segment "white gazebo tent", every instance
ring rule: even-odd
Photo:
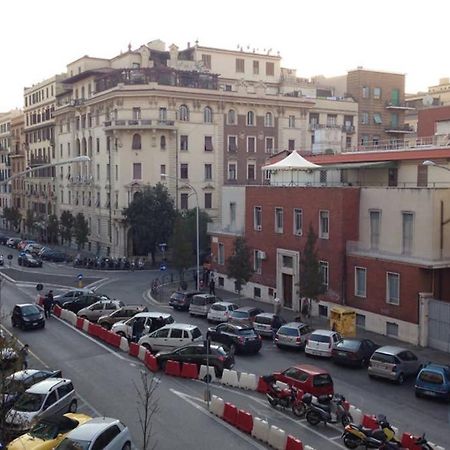
[[[319,165],[312,163],[301,156],[296,150],[283,159],[275,163],[261,167],[265,174],[264,179],[270,179],[270,185],[302,185],[311,184],[314,180],[314,171],[321,169]]]

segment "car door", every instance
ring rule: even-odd
[[[169,350],[168,344],[169,334],[170,329],[168,328],[164,328],[166,329],[161,329],[154,332],[150,335],[149,339],[149,343],[153,350],[156,351],[165,350]]]
[[[175,360],[180,362],[187,363],[195,363],[196,361],[195,355],[196,353],[196,347],[184,347],[179,349],[174,352],[175,358]]]
[[[69,411],[70,404],[73,399],[74,395],[74,390],[73,385],[70,381],[69,383],[65,383],[57,387],[58,401],[58,414],[63,414]]]
[[[405,365],[407,369],[406,370],[408,375],[415,375],[419,368],[419,363],[417,357],[410,351],[404,351],[399,354],[404,362]]]
[[[171,328],[170,331],[169,335],[168,340],[164,342],[164,345],[167,345],[166,349],[169,349],[178,347],[182,346],[185,342],[185,338],[183,338],[183,331],[186,331],[185,330],[178,328]]]
[[[48,394],[43,404],[41,414],[40,412],[39,417],[46,418],[54,416],[58,414],[59,413],[58,408],[58,399],[56,389],[54,390]]]
[[[229,336],[226,334],[229,328],[229,326],[225,323],[226,324],[221,324],[217,326],[211,337],[211,340],[222,343],[228,345]]]
[[[108,428],[101,433],[95,440],[95,441],[92,445],[91,450],[106,450],[116,448],[112,446],[115,446],[114,442],[120,434],[120,428],[114,424]]]

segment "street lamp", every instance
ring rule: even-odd
[[[177,177],[171,176],[161,173],[160,175],[161,177],[173,179],[177,181],[183,181],[187,187],[189,187],[193,192],[195,196],[196,200],[196,276],[196,288],[198,292],[199,290],[200,282],[199,275],[200,277],[199,256],[199,203],[198,194],[195,188],[189,183]]]
[[[450,168],[449,168],[446,166],[438,164],[435,162],[431,160],[426,160],[422,162],[422,165],[427,166],[432,166],[444,169],[445,170],[450,171]]]

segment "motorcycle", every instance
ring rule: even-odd
[[[419,437],[413,437],[413,442],[409,443],[415,447],[407,447],[410,448],[425,450],[433,450],[434,447],[431,446],[426,439],[424,434]],[[393,442],[386,441],[378,448],[381,450],[388,450],[403,449],[402,444],[397,441]]]
[[[367,449],[371,448],[376,449],[383,448],[387,450],[390,449],[401,448],[395,437],[395,432],[384,415],[379,415],[377,418],[379,428],[373,429],[368,428],[352,423],[346,425],[342,436],[345,446],[351,449],[355,449],[361,446],[365,447]]]
[[[269,390],[266,394],[267,399],[272,407],[280,406],[284,409],[291,409],[295,416],[300,417],[304,416],[306,408],[301,398],[301,393],[299,393],[295,387],[291,386],[288,388],[281,388],[276,385],[276,380],[272,375],[262,377],[267,384],[268,384]]]
[[[337,394],[325,396],[320,396],[316,402],[314,402],[311,394],[308,393],[303,395],[302,401],[307,406],[306,417],[308,423],[314,426],[318,425],[321,421],[325,424],[330,423],[336,423],[340,422],[344,427],[352,422],[352,417],[346,408],[344,403],[346,398],[340,394]]]
[[[137,266],[139,270],[142,270],[144,267],[144,262],[140,257],[137,262]]]

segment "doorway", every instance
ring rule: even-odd
[[[292,279],[292,275],[286,273],[282,273],[282,287],[283,291],[282,293],[283,297],[282,297],[284,302],[283,306],[287,308],[292,308],[292,294],[293,292],[292,287],[293,282]]]

